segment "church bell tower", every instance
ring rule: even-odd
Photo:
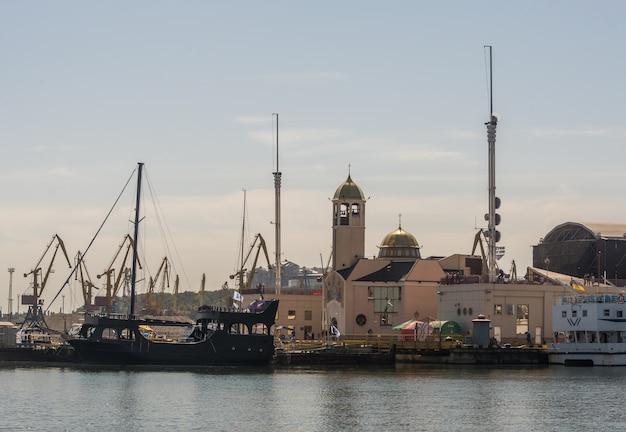
[[[347,180],[338,187],[332,199],[333,207],[333,220],[332,224],[333,230],[333,260],[332,258],[333,269],[336,271],[348,268],[364,257],[365,243],[365,206],[366,200],[361,189],[351,178],[349,173]]]

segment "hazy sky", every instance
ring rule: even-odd
[[[142,162],[173,242],[165,250],[158,234],[149,233],[158,220],[146,202],[146,266],[154,275],[166,253],[174,263],[183,290],[199,290],[202,272],[207,274],[207,289],[218,289],[236,267],[246,188],[249,237],[261,232],[273,254],[275,143],[273,113],[279,113],[279,149],[282,178],[282,257],[306,267],[327,261],[331,247],[332,195],[349,173],[369,198],[366,209],[366,256],[374,256],[383,237],[398,227],[398,216],[422,246],[422,256],[470,253],[477,228],[486,227],[483,216],[487,211],[487,143],[485,123],[489,120],[488,66],[484,45],[493,45],[493,110],[500,114],[496,147],[496,193],[502,200],[500,229],[506,252],[499,265],[507,271],[514,258],[520,277],[532,262],[532,246],[554,226],[568,221],[624,223],[626,59],[626,3],[619,1],[436,2],[416,1],[178,1],[88,2],[84,1],[0,1],[0,186],[0,271],[14,266],[13,308],[16,312],[18,295],[29,294],[27,273],[36,264],[55,233],[64,240],[70,259],[87,248],[138,162]],[[92,279],[108,267],[125,234],[131,230],[133,189],[127,191],[85,257]],[[70,271],[59,251],[43,296],[49,304]],[[73,280],[62,294],[66,309],[79,306],[83,299]],[[0,285],[0,306],[7,312],[9,272]],[[61,295],[50,309],[60,310]],[[52,254],[43,259],[44,272]]]

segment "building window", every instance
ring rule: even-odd
[[[529,331],[529,304],[518,304],[516,310],[516,330],[517,334],[523,334]]]
[[[289,310],[288,313],[288,320],[295,320],[296,318],[296,311],[294,310]]]
[[[573,318],[577,317],[577,310],[572,310],[572,316]]]
[[[393,325],[393,314],[397,313],[399,309],[399,303],[401,299],[401,287],[397,286],[388,286],[380,287],[374,286],[368,288],[368,296],[373,297],[374,305],[374,313],[379,314],[380,322],[379,320],[381,326],[389,326]]]
[[[565,311],[562,311],[562,318],[567,318],[567,311],[563,310]]]
[[[610,316],[610,312],[609,309],[604,309],[603,311],[603,315],[604,317],[608,317]]]
[[[501,342],[502,339],[501,338],[502,328],[499,326],[494,326],[493,329],[493,337],[498,343]]]
[[[585,317],[587,317],[587,310],[583,310],[582,312],[582,316]]]
[[[623,311],[621,310],[617,310],[616,313],[618,315],[615,315],[619,318],[623,317]]]
[[[312,319],[312,311],[310,310],[305,310],[304,313],[304,317],[305,321],[311,321]]]
[[[494,307],[494,315],[502,315],[503,313],[503,308],[502,304],[495,304]]]
[[[401,299],[401,288],[398,286],[393,286],[389,287],[370,287],[374,298],[374,313],[397,313],[400,304],[398,304]]]
[[[356,317],[356,321],[357,325],[362,326],[366,324],[367,320],[366,316],[363,314],[358,314]]]

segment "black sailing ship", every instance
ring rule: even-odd
[[[81,362],[94,364],[127,365],[237,365],[245,364],[258,365],[270,363],[274,356],[274,338],[273,334],[278,306],[278,300],[266,300],[262,299],[252,302],[245,310],[233,310],[225,307],[201,306],[198,311],[195,325],[190,329],[188,337],[177,340],[162,339],[145,332],[146,327],[163,326],[179,326],[190,327],[190,323],[141,318],[134,314],[135,292],[135,277],[137,257],[135,249],[134,254],[131,280],[130,313],[126,315],[87,315],[77,337],[68,340]],[[135,240],[138,233],[142,162],[138,168],[137,202],[135,216]]]
[[[121,365],[216,365],[267,364],[271,362],[274,356],[274,337],[271,333],[278,306],[278,300],[261,300],[252,303],[246,311],[232,311],[226,308],[203,306],[199,308],[195,326],[188,337],[177,341],[152,337],[144,331],[146,326],[189,326],[188,322],[176,322],[125,316],[86,316],[79,336],[68,341],[75,350],[81,362],[86,363]]]

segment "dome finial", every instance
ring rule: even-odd
[[[401,229],[401,222],[402,214],[400,213],[398,214],[399,222],[399,229]]]

